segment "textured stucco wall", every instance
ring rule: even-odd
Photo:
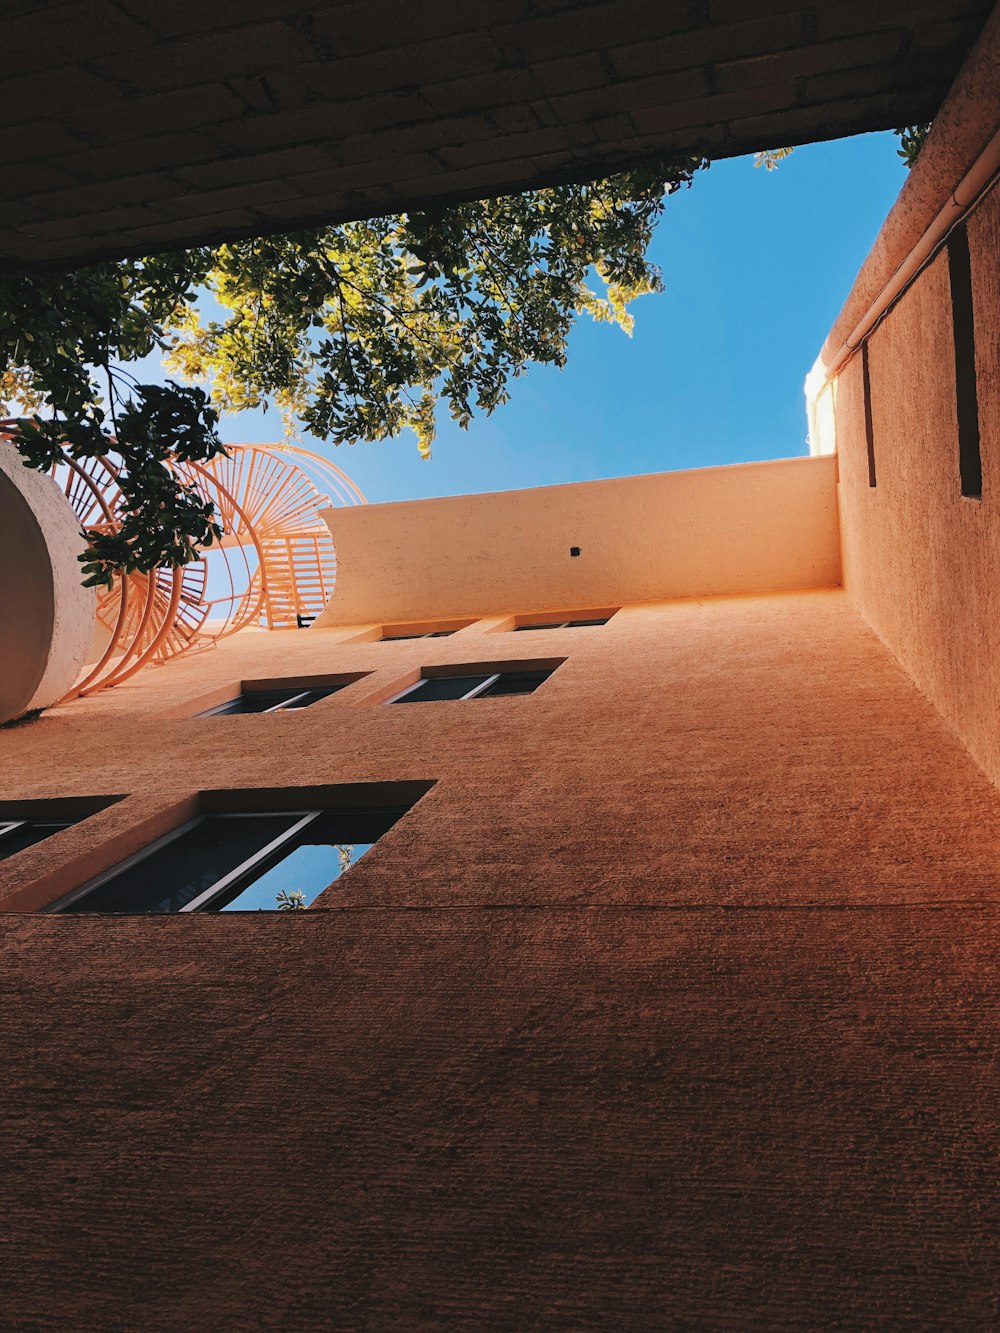
[[[978,401],[983,471],[983,499],[963,498],[960,486],[953,330],[947,254],[940,254],[876,330],[868,343],[877,487],[868,484],[861,357],[855,356],[838,378],[836,431],[839,456],[841,540],[845,587],[866,618],[995,781],[1000,780],[1000,366],[1000,191],[995,190],[967,222],[972,268]]]
[[[527,612],[563,607],[611,606],[657,599],[838,585],[840,577],[833,459],[800,458],[719,468],[709,468],[479,495],[328,510],[323,512],[337,547],[337,590],[318,623],[332,625],[497,613],[498,609]]]
[[[444,640],[356,643],[347,629],[243,635],[0,735],[0,799],[126,793],[113,807],[0,865],[2,908],[29,910],[183,818],[195,789],[430,779],[437,784],[312,913],[145,919],[0,915],[0,1044],[5,1054],[0,1325],[13,1328],[551,1329],[989,1326],[995,1314],[997,1095],[996,971],[1000,796],[839,590],[651,605],[622,611],[601,629],[511,633],[473,625]],[[367,702],[418,666],[530,654],[568,659],[534,696],[395,708]],[[371,674],[303,713],[193,720],[189,713],[241,680],[356,670]]]
[[[81,572],[77,557],[84,547],[79,525],[66,499],[50,478],[24,466],[15,447],[0,438],[0,678],[0,723],[52,703],[69,689],[82,666],[93,635],[96,620],[94,591],[81,587]]]
[[[541,907],[537,910],[305,913],[270,919],[73,922],[23,917],[0,923],[5,939],[1,1021],[6,1053],[2,1315],[7,1329],[347,1331],[616,1330],[985,1329],[995,1327],[996,1202],[997,912],[984,906],[745,911]],[[35,960],[44,951],[54,968],[47,983]]]
[[[88,874],[137,848],[150,836],[141,819],[176,821],[175,809],[196,790],[412,779],[439,781],[416,813],[395,827],[338,892],[337,902],[544,901],[556,897],[679,901],[711,888],[712,899],[739,902],[765,888],[769,900],[823,902],[831,891],[863,902],[889,885],[908,894],[948,893],[972,868],[992,886],[1000,832],[994,793],[932,710],[838,591],[710,600],[626,608],[602,628],[522,632],[495,631],[488,620],[443,639],[388,643],[351,641],[351,629],[242,634],[210,653],[141,674],[111,691],[58,708],[2,738],[0,800],[61,794],[133,794],[93,819],[0,866],[0,905],[31,910],[62,889],[54,880],[82,854]],[[535,695],[396,707],[377,704],[422,666],[531,659],[567,658]],[[238,689],[239,682],[293,673],[366,673],[344,690],[300,713],[201,719],[190,715]],[[982,850],[941,844],[942,821],[962,827],[971,817],[981,824]],[[762,828],[767,826],[767,863],[760,869]],[[925,808],[934,789],[935,819]]]

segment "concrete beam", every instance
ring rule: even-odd
[[[0,24],[5,69],[0,166],[7,188],[0,209],[0,263],[58,265],[478,198],[566,180],[583,180],[679,151],[718,157],[930,119],[991,9],[990,0],[817,0],[797,7],[786,0],[663,0],[571,0],[558,6],[521,0],[473,0],[458,6],[431,0],[312,0],[220,0],[199,8],[139,0],[75,0],[56,6],[30,0],[8,8]]]

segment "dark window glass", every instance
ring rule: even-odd
[[[515,632],[576,627],[601,626],[607,624],[610,617],[602,618],[576,619],[565,622],[549,622],[542,624],[521,625],[515,626]]]
[[[338,685],[310,688],[306,689],[289,701],[281,711],[291,711],[306,707],[330,696],[344,687]]]
[[[429,632],[402,634],[384,635],[381,641],[385,642],[392,641],[400,641],[442,637],[447,637],[456,632],[453,630],[440,630]]]
[[[272,690],[246,691],[226,705],[223,711],[227,714],[237,714],[260,713],[284,704],[294,697],[293,692],[289,690]]]
[[[479,697],[524,694],[532,692],[552,674],[551,670],[537,670],[533,671],[509,672],[501,674],[498,679],[486,688]]]
[[[221,705],[217,705],[210,709],[198,713],[194,716],[201,717],[208,717],[221,716],[245,712],[243,695],[237,697]]]
[[[354,843],[373,844],[398,821],[407,810],[402,807],[377,807],[323,812],[307,829],[301,839],[311,843],[323,843],[334,845]]]
[[[241,817],[218,815],[207,816],[156,850],[112,876],[83,897],[61,909],[67,912],[120,912],[157,913],[178,911],[281,834],[287,832],[302,816],[295,813]]]
[[[58,832],[70,826],[74,821],[28,819],[21,821],[0,821],[0,859],[4,859],[40,842]]]
[[[473,675],[445,676],[424,679],[416,687],[392,702],[400,703],[465,699],[473,690],[485,686],[474,698],[530,693],[552,674],[552,669],[542,669]]]
[[[460,699],[489,678],[489,673],[475,675],[443,676],[423,679],[415,688],[393,702],[401,703],[435,701]]]
[[[336,684],[325,686],[310,687],[304,685],[265,690],[247,690],[232,700],[208,710],[198,716],[217,716],[239,714],[261,713],[269,711],[290,711],[308,706],[337,692],[343,685]]]

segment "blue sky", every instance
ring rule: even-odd
[[[410,433],[394,441],[334,448],[310,443],[346,470],[373,502],[477,492],[791,456],[807,451],[802,383],[906,175],[893,134],[881,133],[798,148],[775,172],[754,168],[750,157],[714,163],[689,189],[669,198],[651,250],[664,275],[665,293],[635,302],[635,335],[582,318],[572,333],[567,368],[536,367],[512,385],[512,402],[462,432],[443,413],[432,461],[421,461]],[[227,441],[268,441],[281,436],[277,415],[254,412],[224,418],[221,432]]]

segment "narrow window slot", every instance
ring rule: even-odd
[[[947,246],[952,303],[960,479],[962,495],[971,498],[982,498],[982,469],[975,357],[975,337],[970,255],[965,224],[956,227],[949,237]]]
[[[868,344],[866,340],[862,345],[862,364],[865,432],[868,470],[868,483],[870,488],[875,488],[877,483],[874,444],[871,386],[869,362]]]

